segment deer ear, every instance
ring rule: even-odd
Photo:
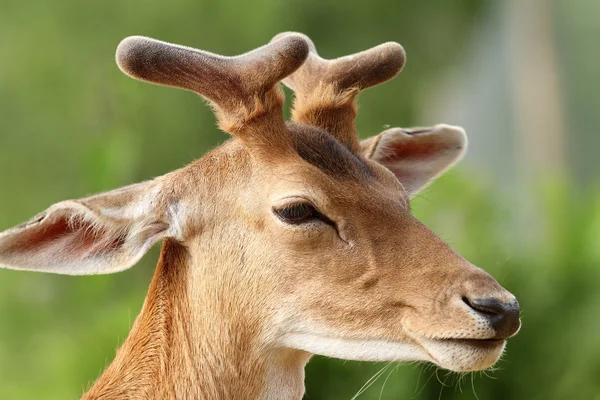
[[[157,241],[170,235],[170,217],[161,212],[161,184],[153,181],[137,184],[79,200],[64,201],[56,204],[27,222],[0,234],[0,265],[9,268],[73,275],[104,274],[125,270],[135,264],[147,251]]]
[[[432,181],[462,158],[466,150],[467,144],[466,134],[462,128],[453,126],[440,124],[430,128],[414,128],[408,129],[394,128],[384,131],[380,135],[361,141],[361,151],[362,155],[383,165],[393,172],[411,197],[415,195]]]

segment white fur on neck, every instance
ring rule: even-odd
[[[349,360],[366,361],[430,361],[430,357],[418,346],[414,344],[393,342],[382,340],[353,340],[327,337],[305,333],[291,333],[284,336],[283,340],[283,344],[288,347],[299,349],[312,353],[330,357]]]

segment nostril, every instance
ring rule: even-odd
[[[464,295],[461,300],[480,315],[486,318],[496,331],[498,337],[508,337],[515,333],[520,328],[519,309],[519,303],[515,300],[508,303],[503,302],[495,298],[476,298],[470,299]]]
[[[489,306],[480,304],[482,302],[477,300],[479,299],[471,300],[463,295],[462,300],[469,308],[470,308],[478,312],[479,313],[490,315],[497,315],[498,313],[491,309]]]
[[[463,296],[463,301],[470,307],[476,311],[484,314],[495,315],[500,315],[504,314],[505,309],[504,304],[497,300],[492,298],[489,299],[485,298],[481,298],[469,299]]]
[[[468,298],[466,296],[462,296],[461,299],[468,307],[473,308],[473,307],[470,302]]]

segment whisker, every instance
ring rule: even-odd
[[[399,366],[397,366],[391,370],[386,377],[381,388],[379,396],[379,400],[381,400],[384,389],[388,380],[391,375],[396,369],[396,372]]]
[[[423,386],[416,395],[415,395],[411,398],[414,399],[420,396],[420,395],[426,386],[435,374],[435,371],[433,371],[429,378],[425,382]],[[427,365],[425,369],[425,370],[429,368],[429,367],[433,367],[433,365]]]
[[[471,374],[471,384],[472,390],[474,395],[477,400],[480,400],[476,392],[474,384],[474,374]]]
[[[352,398],[351,400],[355,400],[356,399],[369,388],[372,384],[378,380],[380,376],[384,373],[389,366],[391,366],[391,363],[388,363],[371,377],[359,390]]]

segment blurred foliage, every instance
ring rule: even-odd
[[[404,72],[395,81],[361,95],[358,126],[365,138],[381,131],[384,125],[403,126],[415,124],[420,85],[456,63],[473,21],[487,1],[474,0],[432,0],[427,2],[306,0],[235,2],[190,2],[175,0],[167,4],[137,0],[96,2],[61,0],[51,2],[0,0],[0,227],[11,227],[58,201],[113,188],[159,175],[184,165],[227,138],[216,129],[211,111],[190,93],[135,82],[122,75],[113,63],[115,45],[125,36],[140,34],[227,54],[240,53],[264,43],[279,31],[296,30],[311,35],[325,58],[348,54],[391,39],[404,44],[409,60]],[[442,178],[412,203],[416,214],[472,262],[485,268],[521,300],[524,328],[509,344],[507,353],[497,371],[462,377],[418,365],[389,366],[360,399],[474,399],[473,386],[479,399],[600,399],[600,371],[600,292],[596,289],[600,279],[600,193],[575,193],[566,185],[555,181],[531,190],[540,223],[536,240],[516,244],[511,234],[516,227],[512,199],[503,198],[474,171],[463,169]],[[0,399],[75,399],[109,363],[140,308],[158,255],[155,249],[134,269],[112,276],[69,277],[0,270]],[[386,364],[346,362],[315,357],[307,368],[307,399],[349,399]]]

